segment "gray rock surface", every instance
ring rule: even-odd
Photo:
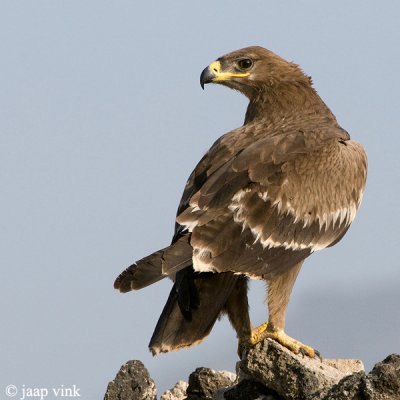
[[[187,400],[211,400],[222,396],[218,392],[222,391],[226,388],[232,386],[235,380],[236,376],[230,372],[224,371],[217,371],[207,368],[197,368],[189,377],[189,384],[187,390]]]
[[[187,382],[181,380],[181,381],[177,382],[175,386],[171,389],[166,391],[160,398],[160,400],[182,400],[186,399],[186,391],[188,386]]]
[[[370,373],[366,377],[363,390],[365,400],[400,400],[400,355],[396,354],[393,354],[388,356],[385,360],[376,364]]]
[[[298,400],[307,398],[319,390],[326,388],[330,388],[339,382],[344,377],[364,370],[362,362],[358,360],[329,360],[311,359],[302,355],[297,355],[293,353],[273,340],[267,339],[250,349],[244,359],[238,363],[239,374],[239,380],[250,380],[258,382],[273,390],[285,399],[290,400]]]
[[[224,396],[222,399],[229,400],[286,400],[262,384],[258,382],[247,380],[242,380],[242,381],[225,391]]]
[[[156,399],[156,387],[147,370],[141,361],[137,360],[129,361],[121,367],[114,380],[109,383],[107,389],[104,400],[152,400]]]
[[[365,373],[362,371],[345,377],[335,385],[330,388],[325,388],[310,396],[307,400],[365,400],[362,393],[362,386]]]
[[[251,348],[243,359],[237,363],[237,375],[224,371],[220,372],[207,368],[199,368],[189,376],[189,384],[182,381],[178,382],[173,389],[166,391],[159,400],[400,400],[400,355],[393,354],[377,364],[369,374],[365,374],[362,362],[358,360],[327,360],[311,359],[305,356],[294,354],[274,341],[268,339]],[[104,400],[156,400],[156,389],[154,383],[144,365],[139,361],[130,361],[123,365],[114,380],[109,383]]]

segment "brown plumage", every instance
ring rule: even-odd
[[[285,313],[293,285],[303,262],[313,252],[333,245],[341,239],[348,229],[360,204],[365,185],[367,169],[367,158],[362,145],[351,140],[349,134],[339,126],[334,116],[313,88],[311,79],[304,74],[298,66],[261,47],[249,47],[223,56],[206,68],[201,75],[201,84],[216,83],[238,90],[248,97],[249,102],[243,126],[220,137],[197,165],[188,180],[177,212],[175,233],[171,245],[133,264],[118,277],[113,286],[123,292],[139,289],[167,276],[173,277],[175,283],[149,345],[154,354],[189,346],[202,340],[210,331],[217,318],[225,311],[236,331],[241,345],[251,345],[265,337],[271,337],[296,352],[302,351],[311,356],[315,354],[313,349],[291,338],[284,333]],[[269,322],[252,331],[248,315],[247,277],[266,280],[268,284]]]

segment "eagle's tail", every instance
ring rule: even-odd
[[[190,267],[179,272],[166,304],[159,319],[148,347],[154,355],[163,352],[168,352],[200,343],[210,332],[216,320],[225,308],[227,301],[234,289],[239,276],[229,272],[216,274],[210,273],[194,273]]]
[[[222,312],[226,312],[239,337],[249,333],[250,329],[250,322],[248,316],[247,291],[247,282],[244,278],[230,272],[220,273],[200,273],[194,272],[192,264],[192,254],[193,250],[189,243],[189,236],[182,236],[170,246],[156,252],[136,262],[120,274],[114,283],[114,287],[122,292],[127,292],[140,289],[158,281],[169,275],[175,275],[175,281],[165,306],[159,319],[150,342],[149,347],[154,355],[163,352],[168,352],[200,343],[210,332],[215,322]]]
[[[155,252],[148,256],[143,258],[130,266],[118,276],[114,283],[114,288],[123,293],[133,290],[138,290],[154,283],[166,277],[171,275],[192,264],[192,249],[189,243],[189,236],[183,236],[171,245],[165,248]]]

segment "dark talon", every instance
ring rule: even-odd
[[[306,351],[302,348],[300,348],[299,352],[303,357],[304,359],[304,356],[308,356],[307,355]]]

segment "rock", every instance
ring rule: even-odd
[[[188,385],[188,383],[184,381],[180,381],[176,383],[176,385],[171,389],[166,391],[160,398],[160,400],[185,400],[186,398],[186,392]]]
[[[362,362],[358,360],[329,360],[311,359],[302,355],[297,355],[293,353],[273,340],[266,339],[250,349],[244,359],[238,363],[239,377],[239,381],[244,380],[250,380],[258,382],[271,389],[287,400],[294,400],[305,399],[318,391],[329,388],[336,384],[346,376],[364,370]]]
[[[370,373],[366,376],[364,387],[364,398],[367,400],[400,400],[400,355],[396,354],[392,354],[382,361],[376,364]]]
[[[362,362],[358,360],[327,360],[311,359],[305,356],[294,354],[274,341],[268,339],[251,348],[242,360],[237,363],[237,375],[227,371],[218,372],[208,368],[198,368],[189,377],[189,383],[179,381],[173,389],[166,391],[159,400],[400,400],[400,355],[392,354],[375,366],[369,374],[365,374]],[[140,361],[130,361],[122,366],[115,379],[109,383],[104,400],[156,400],[156,388],[145,367]]]
[[[365,375],[366,374],[362,371],[345,377],[335,385],[331,388],[326,388],[318,392],[311,396],[308,400],[365,400],[362,394],[362,386]]]
[[[211,369],[201,367],[203,368],[197,368],[189,377],[189,384],[187,390],[187,400],[200,400],[213,399],[219,397],[221,398],[221,394],[225,388],[232,386],[235,380],[235,376],[232,372],[222,371],[218,372]]]
[[[260,383],[253,381],[247,380],[243,380],[236,385],[230,388],[225,391],[223,399],[228,400],[285,400],[277,394]]]
[[[154,382],[151,378],[147,370],[141,361],[137,360],[129,361],[121,367],[114,380],[109,383],[107,389],[104,400],[156,400],[156,390]]]

